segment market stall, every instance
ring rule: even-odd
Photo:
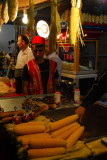
[[[3,160],[11,159],[12,160],[42,160],[46,159],[63,160],[76,160],[80,159],[85,160],[107,160],[107,149],[105,141],[107,137],[107,107],[106,102],[103,106],[98,102],[94,104],[88,109],[86,109],[86,113],[82,122],[79,121],[79,116],[75,112],[74,97],[73,93],[75,88],[80,88],[81,92],[81,95],[84,95],[90,86],[97,76],[97,67],[98,45],[98,38],[92,40],[86,40],[86,48],[83,49],[80,45],[80,41],[82,37],[75,42],[75,43],[69,42],[65,39],[64,41],[58,41],[59,53],[60,58],[62,58],[63,64],[61,88],[61,99],[60,105],[56,105],[55,98],[55,94],[47,95],[35,95],[23,96],[23,94],[19,96],[15,93],[15,87],[10,80],[1,84],[1,87],[5,87],[1,89],[0,106],[0,159]],[[51,11],[55,13],[51,21],[51,29],[53,29],[52,34],[49,39],[50,40],[49,45],[50,49],[55,49],[56,39],[56,32],[55,28],[57,15],[57,5],[53,5],[55,1],[52,1]],[[32,29],[34,29],[34,10],[33,5],[40,2],[29,0],[25,7],[29,7],[29,12],[30,12],[29,16],[33,15],[31,21],[27,27],[29,28],[29,36],[32,32],[33,34]],[[18,11],[18,3],[14,4],[19,1],[14,1],[13,5],[9,8],[9,19],[14,21],[16,17],[15,16]],[[91,44],[92,50],[87,53],[87,46]],[[15,13],[14,16],[10,10],[10,8],[14,9],[15,7]],[[6,57],[4,57],[4,67],[6,67]],[[20,2],[19,9],[24,7],[20,4],[25,4]],[[83,62],[82,59],[86,60],[87,57],[87,61]],[[79,6],[79,11],[81,10],[81,6]],[[13,71],[14,67],[10,66]],[[73,34],[70,38],[74,38]],[[87,83],[83,83],[87,80],[88,79]],[[41,2],[45,2],[45,0],[41,1]],[[79,19],[80,14],[77,18]],[[73,14],[71,19],[72,21]]]
[[[1,98],[0,101],[1,106],[5,111],[0,113],[0,121],[1,119],[0,128],[1,132],[0,133],[0,139],[2,143],[0,143],[0,154],[3,160],[7,160],[7,157],[10,157],[11,159],[30,160],[35,157],[37,159],[41,157],[47,159],[47,157],[50,158],[62,160],[69,159],[69,160],[73,159],[77,160],[78,159],[91,160],[93,159],[106,160],[107,154],[107,150],[106,146],[102,143],[101,139],[107,136],[106,120],[107,108],[98,104],[94,104],[91,110],[87,110],[86,115],[82,123],[78,122],[78,117],[74,112],[76,108],[73,104],[74,104],[73,100],[68,102],[61,98],[61,107],[52,109],[50,107],[54,102],[54,95],[42,95],[38,96],[30,96],[26,97],[22,96],[21,97],[5,98],[6,99]],[[43,154],[37,155],[30,152],[30,146],[23,146],[23,143],[32,143],[29,141],[21,142],[16,140],[16,138],[21,137],[21,135],[26,136],[31,138],[30,134],[39,134],[35,133],[35,123],[38,123],[40,128],[42,122],[48,127],[45,128],[50,129],[48,128],[51,124],[55,130],[51,131],[44,133],[43,126],[42,130],[37,132],[43,134],[41,139],[43,138],[43,143],[40,139],[38,143],[37,142],[37,138],[32,137],[34,142],[36,143],[31,145],[39,145],[37,148],[33,147],[34,150],[44,148]],[[61,134],[60,136],[68,134],[68,129],[71,130],[76,127],[72,133],[71,140],[73,135],[74,140],[73,147],[68,149],[65,147],[65,141],[55,142],[54,141],[54,136],[58,134],[57,131]],[[62,146],[63,150],[57,150],[56,154],[50,151],[51,154],[45,150],[48,144],[48,151],[50,147],[56,149],[56,143],[58,148],[60,142],[60,147]],[[80,135],[76,134],[76,130],[79,129],[78,126],[85,128],[84,132],[78,130],[78,133],[82,133]],[[31,113],[31,109],[35,114],[35,116],[32,116],[32,119],[29,119],[28,114]],[[53,134],[52,142],[47,140],[44,136],[52,136]],[[16,120],[15,117],[21,117],[21,122],[20,119]],[[69,125],[74,127],[70,129]],[[21,129],[22,125],[22,130],[19,131],[19,127]],[[63,130],[63,135],[62,133],[60,130]],[[26,113],[27,117],[24,117]],[[28,129],[31,127],[33,127],[32,129]],[[71,117],[72,120],[68,119]],[[30,125],[29,127],[25,125]],[[40,146],[39,142],[42,144]],[[57,127],[60,125],[61,127]],[[17,134],[16,134],[18,131],[18,136]],[[19,133],[20,131],[20,135],[19,137]],[[66,152],[65,149],[63,149],[66,148]],[[91,113],[91,118],[90,116]],[[27,131],[27,136],[26,134]],[[57,139],[58,141],[58,136]]]

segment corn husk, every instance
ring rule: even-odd
[[[2,3],[0,1],[0,29],[1,27],[4,22],[1,16],[2,7]]]
[[[103,15],[100,15],[99,19],[99,23],[102,24],[103,22]]]
[[[18,0],[8,0],[8,11],[9,19],[12,21],[14,21],[17,16],[18,10]]]
[[[95,15],[92,15],[92,23],[95,23]]]
[[[88,18],[88,22],[91,23],[92,21],[92,17],[89,13]]]
[[[103,18],[103,23],[106,24],[107,24],[107,15],[104,15]]]
[[[95,19],[95,23],[97,23],[98,25],[99,21],[99,16],[96,16]]]
[[[50,28],[49,41],[49,49],[51,52],[55,50],[56,48],[56,41],[57,31],[56,18],[56,11],[57,7],[56,9],[57,5],[56,7],[57,1],[58,0],[52,0],[51,7],[51,24]]]
[[[1,14],[2,20],[3,18],[4,23],[7,23],[9,19],[8,12],[8,0],[4,0],[3,3]]]
[[[67,9],[65,12],[65,21],[68,21],[69,19],[69,11]]]
[[[27,30],[30,32],[34,30],[34,22],[35,24],[34,17],[34,0],[29,0],[29,4],[28,15],[28,19]]]
[[[60,20],[60,16],[57,10],[56,11],[56,23],[57,31],[57,35],[61,33]]]
[[[81,11],[81,22],[84,23],[85,21],[85,15],[86,17],[85,13],[82,13]]]
[[[85,16],[85,22],[89,22],[89,13],[86,13]]]
[[[70,32],[70,41],[71,45],[75,46],[75,45],[79,39],[82,45],[84,45],[83,41],[81,36],[83,36],[83,37],[87,35],[84,35],[82,27],[81,16],[81,10],[82,2],[81,0],[75,1],[77,0],[71,0],[72,8],[71,7],[70,22],[70,28],[69,26]]]

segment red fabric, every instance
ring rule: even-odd
[[[28,62],[28,68],[30,76],[29,84],[28,91],[29,89],[28,93],[29,91],[29,95],[38,94],[36,95],[43,94],[43,87],[42,83],[41,76],[40,72],[39,67],[35,61],[34,59]]]
[[[58,66],[57,62],[56,62],[52,60],[50,60],[49,71],[49,77],[47,85],[47,93],[52,93],[53,91],[53,84],[52,80],[55,72],[57,68],[57,64]]]
[[[34,36],[32,39],[32,44],[41,44],[45,45],[45,38],[38,36]]]
[[[9,86],[10,89],[10,83],[4,83]]]
[[[32,95],[37,94],[35,95],[43,94],[43,86],[40,72],[39,68],[37,64],[34,59],[28,62],[28,68],[30,76],[28,91],[29,95]],[[47,84],[47,93],[52,93],[53,91],[53,84],[52,80],[55,72],[57,68],[57,62],[56,62],[52,60],[50,60],[49,71],[49,76]]]
[[[12,94],[8,93],[10,94],[7,94],[1,97],[1,98],[8,97],[12,97],[23,96],[22,92],[21,94],[14,94],[16,93]]]

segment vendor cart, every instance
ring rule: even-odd
[[[84,143],[85,146],[88,145],[90,146],[92,142],[96,142],[100,143],[101,139],[102,138],[107,136],[107,113],[107,109],[106,105],[104,106],[100,105],[99,102],[95,104],[90,109],[86,111],[86,114],[81,124],[78,120],[78,122],[82,125],[85,126],[85,130],[84,133],[78,142],[82,144]],[[0,141],[3,143],[0,143],[0,155],[2,159],[3,160],[7,160],[7,157],[11,158],[11,160],[18,159],[16,143],[13,143],[12,138],[6,131],[5,133],[4,125],[0,124]],[[44,111],[41,115],[51,120],[51,122],[57,121],[64,118],[69,116],[75,114],[75,109],[77,108],[73,105],[74,103],[72,99],[71,101],[67,102],[62,102],[60,107],[55,109],[51,109]],[[49,97],[47,98],[54,96],[53,94],[48,95],[40,95],[36,96],[34,95],[25,97],[25,96],[14,97],[4,98],[0,98],[0,103],[3,108],[5,112],[8,111],[13,111],[16,106],[18,111],[18,109],[22,109],[22,102],[28,98],[37,100],[38,99],[44,99],[45,97]],[[72,158],[65,154],[64,156],[66,157],[62,158],[59,158],[59,160],[65,160],[67,159],[72,160],[76,160],[80,159],[85,160],[106,160],[107,156],[107,152],[105,147],[105,152],[99,149],[101,151],[96,154],[94,152],[90,151],[89,154],[84,157],[79,157],[77,158],[78,153],[79,155],[78,151],[76,151],[76,155]],[[23,160],[27,160],[28,158],[26,155],[23,159]],[[73,151],[72,149],[72,154],[71,154],[72,156],[74,151],[75,153],[75,146]],[[47,104],[49,105],[49,101]],[[46,103],[46,101],[43,102]]]

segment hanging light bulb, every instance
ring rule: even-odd
[[[25,8],[24,10],[23,13],[24,11],[22,22],[25,24],[27,24],[28,21],[27,16],[27,10]]]

